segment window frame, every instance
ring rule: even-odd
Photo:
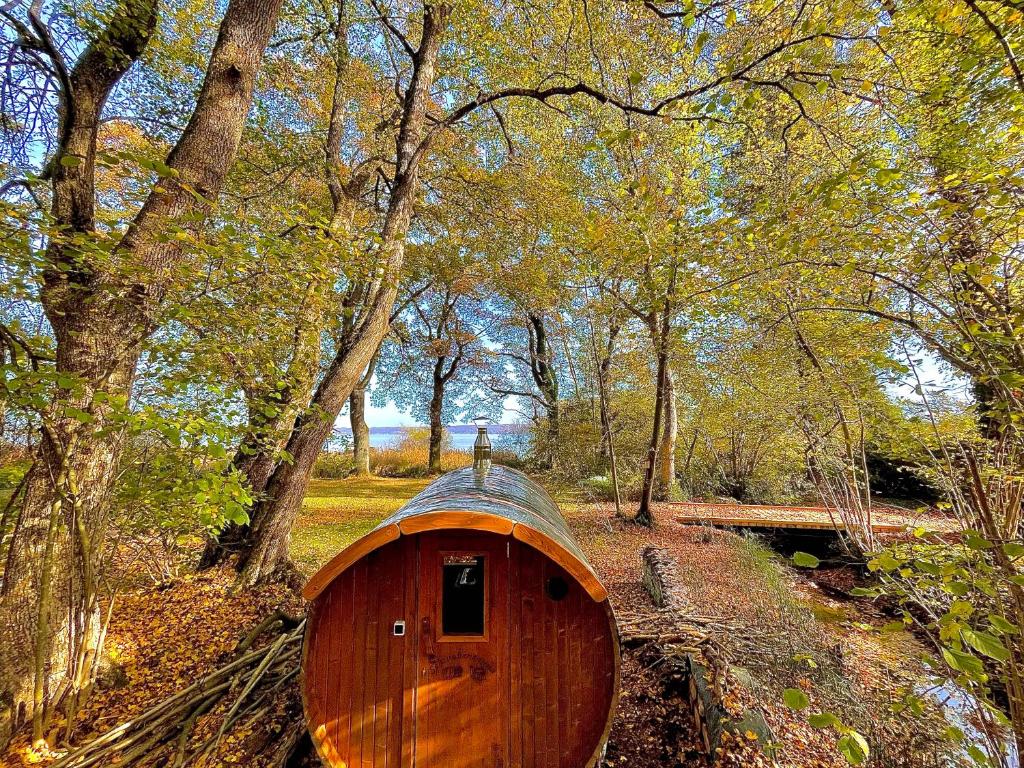
[[[490,642],[490,590],[491,568],[489,564],[492,559],[492,552],[467,549],[456,549],[454,550],[439,550],[438,555],[438,573],[440,581],[440,587],[438,591],[437,612],[437,641],[446,643],[459,642]],[[445,559],[452,556],[464,558],[481,558],[484,576],[483,595],[483,634],[446,634],[444,630],[444,579]]]

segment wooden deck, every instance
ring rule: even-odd
[[[685,525],[707,525],[718,527],[757,529],[798,529],[810,531],[832,531],[845,528],[838,515],[833,512],[834,518],[825,507],[750,505],[719,503],[679,502],[670,504],[676,522]],[[886,534],[900,533],[922,524],[934,529],[939,521],[931,517],[925,518],[908,510],[900,510],[888,507],[879,507],[874,510],[872,516],[872,528],[875,533]]]

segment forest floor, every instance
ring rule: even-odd
[[[808,711],[830,711],[866,735],[874,747],[873,765],[938,766],[941,746],[925,741],[923,735],[942,729],[922,727],[922,718],[941,719],[936,711],[914,716],[900,706],[901,692],[927,681],[926,648],[908,633],[882,630],[892,619],[863,601],[832,600],[814,580],[847,588],[855,577],[850,568],[812,574],[794,569],[756,539],[706,527],[675,524],[669,506],[654,509],[664,524],[647,531],[615,520],[610,504],[580,503],[564,495],[559,500],[573,533],[608,587],[615,610],[634,610],[650,605],[640,582],[642,547],[653,544],[668,550],[679,563],[686,599],[707,615],[727,617],[731,631],[721,638],[740,686],[729,686],[730,708],[759,707],[775,737],[775,758],[782,766],[843,766],[834,731],[813,729],[805,722]],[[99,688],[73,723],[75,744],[131,717],[229,660],[240,637],[276,607],[298,613],[299,601],[282,586],[244,594],[232,594],[224,574],[187,575],[161,585],[142,585],[117,597],[108,634],[106,663]],[[636,768],[670,768],[704,765],[696,734],[680,698],[667,698],[656,657],[642,647],[624,650],[620,699],[608,749],[608,765]],[[372,478],[314,482],[293,532],[293,555],[301,570],[309,574],[421,490],[429,480]],[[770,764],[743,734],[724,747],[716,762],[721,765]],[[46,765],[53,756],[36,754],[22,741],[0,759],[0,766]],[[789,686],[805,690],[812,706],[797,714],[783,704],[782,691]],[[209,765],[233,765],[230,740]],[[272,738],[272,727],[263,734],[234,734],[232,739]]]

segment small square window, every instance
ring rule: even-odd
[[[485,617],[485,557],[481,555],[445,555],[443,563],[442,619],[442,634],[446,636],[453,635],[482,637],[484,633]]]

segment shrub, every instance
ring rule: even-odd
[[[378,476],[396,478],[415,478],[428,476],[429,444],[429,429],[420,427],[406,429],[399,441],[393,446],[370,449],[370,461],[371,471]],[[343,479],[349,477],[353,470],[352,450],[323,452],[314,466],[314,477],[321,479]],[[471,465],[473,460],[472,451],[452,450],[450,437],[446,431],[442,442],[441,471],[446,472]],[[495,450],[492,455],[492,462],[516,469],[524,469],[526,462],[513,450]]]
[[[371,450],[371,469],[377,474],[384,477],[424,477],[428,475],[428,445],[426,441],[416,443],[406,438],[398,446]],[[441,471],[445,472],[471,465],[473,457],[471,452],[442,449],[441,460]]]
[[[348,477],[353,471],[353,458],[351,452],[328,451],[321,454],[316,460],[313,471],[313,476],[320,479],[342,479]]]

